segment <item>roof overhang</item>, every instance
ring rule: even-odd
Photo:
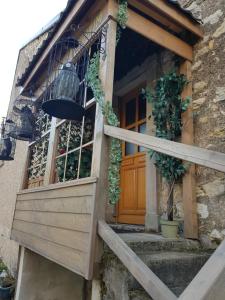
[[[175,35],[184,30],[199,38],[203,37],[203,33],[199,23],[192,15],[180,7],[177,0],[128,0],[129,6],[137,10],[141,13],[153,20],[152,25],[154,29],[154,21],[158,27],[162,26],[164,31],[168,30],[170,35],[174,35],[170,32],[174,32]],[[85,14],[90,6],[94,5],[99,5],[100,2],[108,3],[109,10],[107,14],[115,17],[115,7],[118,5],[116,0],[69,0],[66,8],[59,19],[57,24],[54,29],[37,52],[22,76],[18,81],[16,85],[23,86],[23,91],[28,87],[34,77],[37,73],[48,56],[52,48],[60,38],[72,22],[82,18]],[[182,40],[178,38],[178,42],[182,49]],[[141,15],[140,16],[139,21],[146,19]],[[132,22],[130,22],[130,28],[132,28]],[[191,61],[191,54],[188,54]],[[138,26],[137,22],[134,26]],[[186,48],[188,52],[188,44]],[[129,26],[129,19],[128,24]]]

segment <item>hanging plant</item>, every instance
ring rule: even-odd
[[[126,29],[126,25],[128,20],[128,5],[127,0],[119,0],[119,3],[117,17],[117,22],[119,26],[117,26],[117,43],[119,42],[122,32],[122,30]]]
[[[86,77],[88,85],[92,90],[96,101],[101,109],[102,113],[106,120],[109,125],[119,127],[119,122],[118,118],[114,112],[112,107],[110,103],[105,101],[105,97],[100,78],[99,77],[100,57],[100,53],[96,52],[90,62]],[[119,200],[120,194],[120,166],[122,158],[121,143],[118,139],[111,138],[110,147],[110,154],[109,161],[110,161],[108,177],[109,185],[108,191],[109,201],[111,204],[115,204]]]
[[[188,83],[184,75],[179,75],[174,71],[163,76],[157,81],[154,94],[149,88],[143,91],[148,102],[152,103],[152,114],[154,118],[154,124],[156,128],[156,137],[162,138],[167,140],[176,141],[180,138],[183,124],[181,116],[187,109],[190,102],[190,96],[182,100],[181,94],[187,83]],[[168,203],[167,216],[169,220],[173,218],[172,215],[173,204],[172,197],[172,191],[175,183],[185,174],[187,167],[182,160],[151,150],[149,152],[151,158],[154,158],[154,162],[162,177],[166,179],[171,189],[169,194]]]

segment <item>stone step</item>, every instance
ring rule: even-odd
[[[200,244],[197,240],[192,240],[181,238],[173,239],[169,239],[165,238],[158,234],[140,233],[122,233],[118,235],[125,241],[134,252],[140,253],[144,252],[167,251],[177,251],[184,252],[182,251],[189,252],[197,252],[202,251],[202,248]]]
[[[192,280],[210,256],[208,253],[201,253],[179,252],[160,252],[148,254],[140,254],[139,256],[146,265],[167,285],[178,297],[182,292]],[[130,274],[128,274],[128,290],[138,289],[142,288],[135,278]]]
[[[140,233],[145,231],[145,227],[142,225],[123,224],[109,224],[112,229],[117,233]]]
[[[143,261],[178,297],[194,277],[210,256],[210,253],[201,251],[200,245],[194,242],[185,240],[168,240],[158,236],[150,239],[143,235],[142,238],[135,237],[137,244],[135,244],[134,237],[122,236],[125,241],[135,249],[137,254]],[[105,283],[105,293],[104,300],[143,300],[151,299],[145,292],[137,281],[128,271],[115,255],[108,249],[107,250],[104,256],[104,263],[103,280]],[[185,247],[187,246],[188,250]]]
[[[132,290],[128,292],[128,299],[131,300],[152,300],[152,298],[144,291],[142,290],[138,290],[139,289],[135,290]]]

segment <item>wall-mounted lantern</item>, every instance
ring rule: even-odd
[[[48,72],[47,76],[48,80],[47,87],[42,105],[44,112],[54,117],[62,119],[81,121],[85,113],[84,105],[85,77],[89,54],[89,50],[80,44],[75,38],[68,37],[61,40],[55,45],[51,51],[49,58]],[[78,59],[77,57],[77,53],[81,53]]]
[[[1,128],[0,147],[0,160],[5,161],[7,161],[14,160],[15,148],[16,144],[15,140],[9,137],[7,132],[6,130],[6,126],[7,120],[6,122],[4,117],[2,123]]]

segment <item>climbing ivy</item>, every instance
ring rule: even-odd
[[[181,94],[187,82],[187,81],[184,75],[179,75],[174,71],[161,77],[157,82],[154,94],[149,88],[143,91],[148,102],[152,103],[153,107],[152,114],[154,118],[154,123],[156,127],[156,137],[162,138],[173,141],[175,141],[181,136],[182,124],[181,114],[186,111],[190,102],[190,96],[182,100]],[[185,174],[187,168],[180,159],[179,159],[150,150],[149,153],[152,159],[154,157],[155,164],[161,174],[167,181],[169,183],[175,182]]]
[[[112,126],[119,127],[119,121],[117,116],[114,112],[111,103],[105,101],[105,97],[100,78],[99,77],[100,57],[100,53],[98,50],[93,56],[91,60],[88,68],[86,77],[88,86],[90,87],[94,95],[95,99],[99,106],[101,110],[103,115],[106,119],[107,123]],[[116,204],[119,199],[121,190],[120,189],[120,167],[122,158],[122,154],[121,143],[118,139],[111,138],[110,145],[110,155],[109,160],[110,162],[108,174],[108,192],[109,202],[112,204]],[[127,0],[119,0],[119,4],[117,16],[117,22],[119,26],[117,26],[117,44],[121,36],[122,30],[126,28],[126,24],[128,19],[128,5]]]
[[[105,97],[100,78],[99,77],[100,57],[100,53],[96,52],[90,62],[88,69],[86,78],[88,86],[92,89],[95,99],[101,109],[102,113],[106,119],[106,120],[109,125],[119,127],[119,122],[118,118],[114,112],[112,107],[110,103],[105,101]],[[110,147],[110,155],[109,159],[110,163],[109,167],[108,178],[109,185],[108,189],[109,203],[114,204],[119,200],[120,192],[120,166],[122,158],[121,145],[120,140],[113,138],[111,138]]]
[[[126,29],[126,26],[128,18],[128,5],[127,0],[119,0],[119,4],[118,8],[117,19],[118,26],[117,27],[117,43],[119,42],[122,32],[122,30]]]

